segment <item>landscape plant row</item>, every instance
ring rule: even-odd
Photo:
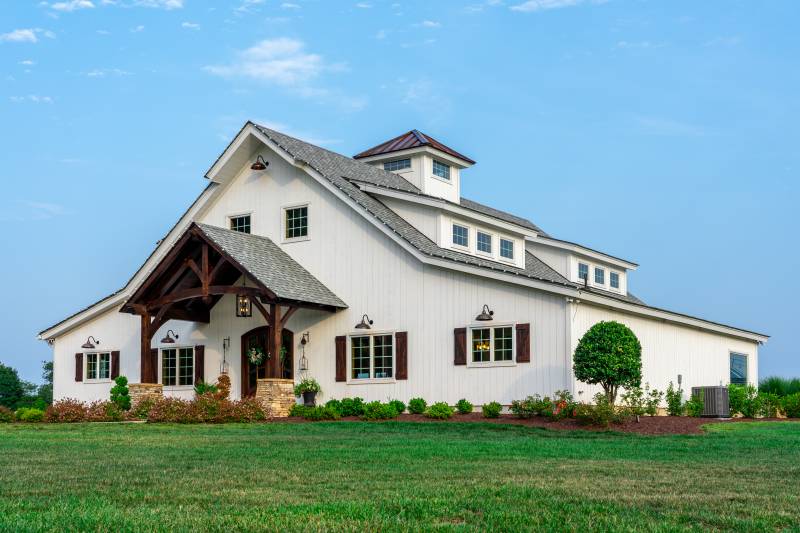
[[[411,414],[423,415],[428,418],[444,420],[452,418],[456,413],[464,415],[474,412],[474,405],[465,399],[459,400],[454,407],[444,402],[436,402],[430,405],[422,398],[414,398],[409,401],[408,406],[400,400],[393,400],[384,403],[379,401],[366,402],[360,397],[353,398],[331,399],[323,406],[307,406],[299,404],[293,406],[289,415],[302,417],[308,420],[337,420],[343,417],[358,417],[364,420],[385,420],[394,419],[407,410]],[[482,406],[483,416],[487,418],[498,418],[502,410],[502,405],[497,402],[492,402]]]

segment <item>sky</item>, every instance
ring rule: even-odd
[[[760,351],[760,375],[800,376],[800,350],[793,340],[800,259],[797,212],[800,201],[800,35],[796,30],[800,4],[794,0],[607,0],[381,1],[239,0],[232,2],[191,0],[6,0],[0,7],[0,174],[0,218],[3,224],[1,362],[18,368],[22,377],[37,383],[50,350],[35,334],[75,311],[122,287],[206,184],[204,174],[247,119],[256,121],[349,156],[415,127],[478,161],[463,174],[462,195],[531,219],[549,233],[641,264],[630,277],[629,290],[650,304],[771,335]]]

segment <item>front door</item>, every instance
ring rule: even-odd
[[[250,362],[249,353],[252,348],[260,349],[264,354],[268,354],[268,340],[271,333],[269,326],[263,326],[245,333],[241,339],[242,377],[242,397],[252,396],[256,393],[257,380],[267,378],[267,366],[269,359],[265,357],[260,364],[254,364]],[[289,330],[284,328],[282,336],[282,378],[293,379],[293,333]]]

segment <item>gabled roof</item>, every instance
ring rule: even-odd
[[[427,146],[445,153],[473,165],[475,161],[463,155],[431,137],[422,133],[418,130],[414,129],[356,155],[352,158],[357,159],[386,154],[408,149],[417,148]]]

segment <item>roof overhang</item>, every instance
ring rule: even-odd
[[[410,148],[358,158],[358,161],[366,163],[399,159],[423,153],[444,161],[461,169],[467,168],[472,166],[475,162],[470,162],[454,156],[431,146],[426,145],[417,147]]]
[[[578,244],[541,235],[537,235],[536,237],[527,239],[532,242],[543,245],[564,250],[596,260],[605,262],[615,266],[629,270],[636,270],[639,265],[633,262],[604,253]]]

